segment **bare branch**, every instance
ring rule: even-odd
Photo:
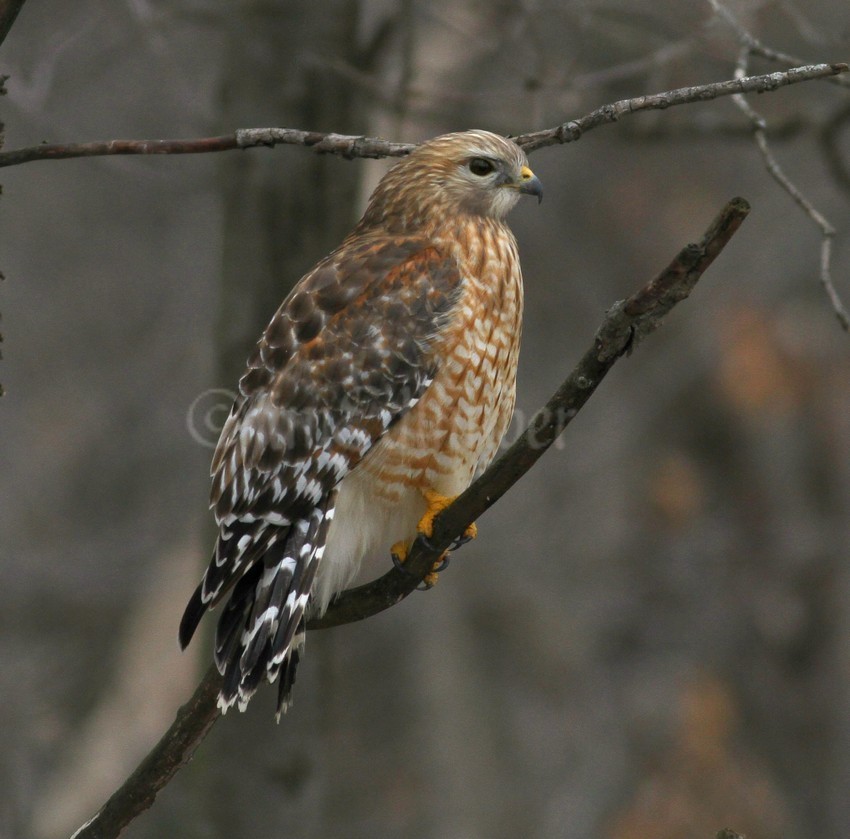
[[[434,563],[477,517],[495,503],[533,466],[585,404],[619,357],[632,351],[638,340],[656,329],[673,306],[687,298],[698,280],[738,229],[750,210],[746,201],[737,197],[726,205],[698,243],[687,245],[661,273],[628,299],[615,304],[606,315],[591,347],[546,405],[534,417],[520,438],[436,519],[431,540],[416,539],[402,570],[394,568],[375,582],[341,593],[323,617],[307,623],[310,630],[339,626],[375,615],[404,599],[432,569]],[[215,704],[221,678],[212,665],[189,702],[180,709],[174,723],[141,764],[92,819],[76,831],[72,839],[115,839],[129,823],[151,806],[157,794],[189,760],[220,714]]]
[[[119,140],[64,144],[44,144],[0,153],[0,167],[11,166],[38,160],[63,159],[98,156],[127,155],[187,154],[217,152],[263,146],[271,147],[281,144],[305,146],[321,153],[331,153],[347,158],[376,158],[407,155],[416,145],[395,143],[383,139],[281,128],[238,129],[233,134],[197,139],[148,140]]]
[[[505,494],[536,462],[554,442],[594,392],[608,371],[620,356],[633,350],[638,341],[656,329],[673,306],[687,298],[699,278],[738,229],[750,210],[747,201],[737,198],[727,204],[699,243],[686,246],[658,276],[627,300],[618,302],[609,310],[593,344],[570,375],[542,409],[538,411],[515,443],[435,519],[434,532],[430,540],[417,539],[405,563],[407,573],[393,569],[377,581],[343,593],[334,602],[324,617],[307,624],[312,629],[336,626],[367,618],[393,605],[409,594],[430,570],[435,560],[479,517]]]
[[[0,153],[0,168],[40,160],[117,155],[206,153],[284,144],[308,147],[319,153],[335,154],[347,158],[376,158],[404,156],[412,151],[416,144],[392,142],[383,138],[315,132],[288,128],[237,129],[233,134],[200,139],[146,140],[116,140],[99,142],[64,144],[43,144]],[[683,88],[656,94],[628,99],[603,106],[587,115],[552,128],[515,137],[515,141],[529,153],[546,146],[571,142],[597,126],[614,122],[629,114],[712,100],[719,97],[737,94],[770,92],[784,86],[817,79],[823,79],[846,72],[847,64],[817,64],[796,67],[785,71]]]
[[[819,278],[841,327],[850,333],[850,317],[833,283],[831,272],[832,241],[836,233],[835,228],[790,179],[785,173],[771,150],[767,137],[767,124],[763,117],[753,108],[742,94],[736,94],[732,97],[734,103],[747,118],[751,124],[754,138],[768,173],[804,212],[818,228],[821,233],[821,248]],[[741,30],[742,45],[735,73],[738,78],[746,78],[748,59],[752,52],[752,46],[745,30]],[[712,0],[712,5],[719,10],[726,11],[716,0]]]
[[[585,73],[569,79],[569,87],[574,90],[587,90],[632,78],[641,74],[647,74],[683,57],[692,54],[696,48],[694,38],[686,38],[667,44],[640,58]]]
[[[0,44],[2,44],[8,34],[26,0],[0,0]]]
[[[317,152],[337,155],[348,159],[359,158],[368,158],[401,157],[410,153],[417,145],[412,143],[398,143],[379,138],[304,131],[295,129],[268,128],[270,129],[243,129],[237,130],[238,147],[243,149],[258,145],[271,147],[280,144],[291,144],[307,146]]]
[[[681,88],[663,93],[623,100],[603,106],[587,115],[553,128],[517,136],[514,140],[528,152],[547,146],[575,141],[588,131],[600,125],[618,121],[621,117],[647,110],[661,110],[678,105],[712,100],[723,96],[747,93],[763,93],[772,91],[780,87],[816,79],[824,79],[848,71],[848,64],[815,64],[795,67],[786,71],[734,79],[705,85]]]
[[[847,160],[847,150],[841,140],[850,121],[850,105],[846,105],[835,113],[821,129],[821,142],[825,157],[835,179],[845,190],[850,191],[850,165]],[[773,137],[774,132],[772,127],[771,132]]]
[[[799,65],[805,64],[804,60],[796,56],[769,47],[764,44],[743,26],[730,10],[718,0],[708,0],[716,15],[724,20],[735,32],[741,44],[746,47],[750,54],[759,56],[767,60],[782,64]],[[831,82],[846,87],[850,86],[850,76],[836,76],[826,79]]]
[[[70,839],[105,839],[119,836],[136,817],[151,807],[158,793],[182,767],[188,763],[197,747],[207,735],[220,714],[216,704],[221,678],[213,664],[189,701],[178,710],[175,721],[154,748],[93,818],[78,829]]]

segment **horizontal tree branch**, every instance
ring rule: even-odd
[[[347,158],[376,158],[405,156],[416,144],[394,142],[381,138],[316,132],[287,128],[252,128],[236,130],[233,134],[197,139],[146,140],[117,140],[84,143],[46,144],[0,152],[0,168],[34,161],[117,155],[196,154],[284,144],[308,147],[319,153],[335,154]],[[572,142],[597,126],[614,122],[629,114],[712,100],[719,97],[744,93],[764,93],[797,83],[831,77],[848,71],[848,64],[817,64],[797,67],[784,71],[683,88],[656,94],[628,99],[605,105],[582,117],[545,130],[519,135],[513,139],[529,153],[546,146]]]
[[[538,411],[517,441],[435,519],[432,539],[417,538],[402,569],[394,568],[372,583],[341,593],[323,617],[309,621],[308,630],[338,626],[370,617],[394,605],[410,594],[431,570],[434,563],[478,517],[501,498],[542,456],[585,404],[619,357],[632,351],[640,340],[657,328],[673,306],[687,298],[701,276],[733,236],[749,212],[749,204],[738,197],[725,206],[698,243],[686,245],[665,269],[627,300],[618,302],[607,312],[590,348],[545,406]],[[191,699],[179,711],[173,725],[135,771],[91,820],[75,833],[73,839],[115,839],[137,815],[150,807],[159,791],[191,757],[220,714],[215,701],[222,679],[212,665]]]

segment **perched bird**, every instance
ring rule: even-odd
[[[510,140],[480,129],[440,136],[421,145],[387,172],[373,192],[363,217],[341,245],[301,279],[272,318],[249,361],[211,463],[211,505],[220,529],[212,559],[181,620],[179,639],[185,649],[205,612],[230,596],[217,625],[214,656],[224,682],[217,702],[223,712],[236,703],[242,711],[261,681],[279,681],[278,714],[289,706],[296,667],[303,647],[306,616],[323,613],[336,594],[351,584],[365,559],[385,557],[390,548],[401,559],[418,532],[430,535],[434,515],[469,485],[476,471],[492,461],[513,413],[522,313],[522,280],[515,239],[503,220],[523,193],[542,197],[542,189],[522,150]]]

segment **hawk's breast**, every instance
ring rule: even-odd
[[[506,431],[513,412],[522,315],[522,280],[515,240],[507,226],[495,220],[477,219],[435,238],[435,244],[456,256],[464,278],[462,291],[442,330],[434,338],[435,378],[415,406],[389,430],[339,486],[339,495],[315,592],[318,608],[323,608],[335,592],[351,583],[364,556],[375,556],[386,564],[390,546],[399,540],[411,540],[426,506],[421,492],[428,488],[453,497],[469,486],[477,468],[484,468],[492,460]]]

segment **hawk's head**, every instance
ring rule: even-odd
[[[513,208],[521,194],[530,194],[542,199],[542,185],[529,167],[525,152],[511,140],[483,130],[471,130],[438,136],[422,144],[393,167],[383,178],[372,195],[364,220],[365,224],[382,223],[388,227],[408,230],[438,222],[449,215],[465,214],[501,219]]]

